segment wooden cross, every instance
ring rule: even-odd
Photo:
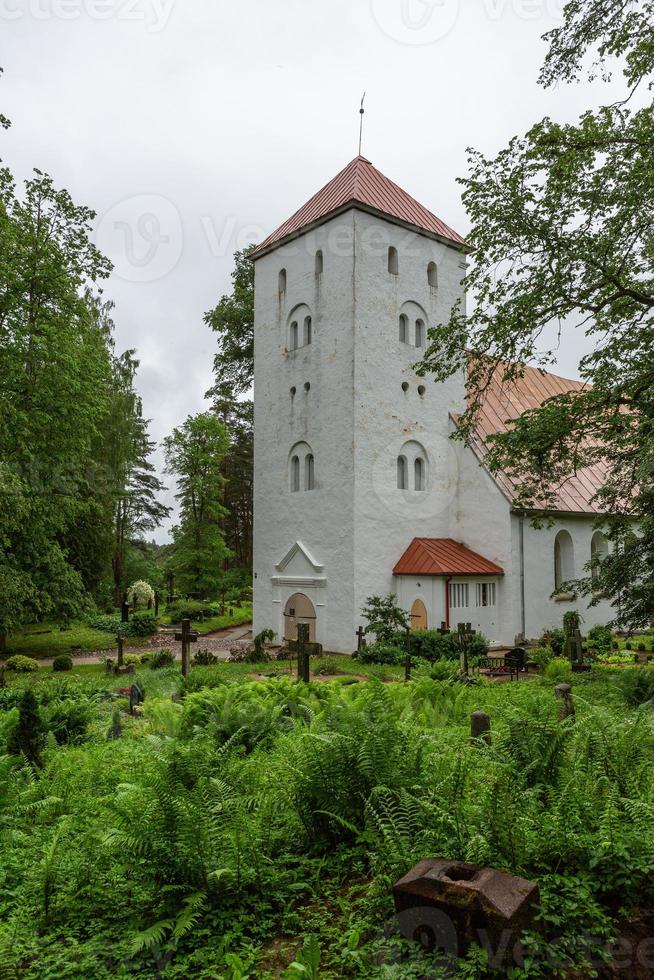
[[[308,683],[310,679],[310,666],[309,653],[307,649],[310,636],[310,628],[309,624],[301,623],[297,625],[297,648],[298,670],[298,681],[302,680],[303,682]]]
[[[406,645],[405,666],[405,681],[409,681],[411,677],[412,660],[411,659],[411,630],[409,626],[406,629],[405,641]]]
[[[359,653],[365,648],[366,644],[365,634],[365,630],[361,624],[358,628],[356,635],[357,635],[357,653]]]
[[[460,651],[460,665],[462,673],[467,676],[469,672],[467,651],[470,640],[476,635],[476,631],[472,630],[470,623],[465,624],[459,623],[457,627],[458,636]]]
[[[450,633],[450,629],[444,621],[442,621],[440,627],[437,631],[440,635],[444,636],[449,634]]]
[[[181,632],[175,632],[175,640],[182,643],[182,673],[184,678],[188,678],[190,667],[190,644],[197,642],[199,634],[191,629],[191,620],[187,618],[182,620],[181,625]]]
[[[121,607],[121,622],[126,624],[129,620],[129,605],[125,597],[123,600]]]
[[[117,635],[116,639],[117,645],[118,660],[117,661],[118,666],[121,667],[124,665],[124,640],[122,635]]]
[[[572,635],[574,643],[575,653],[575,658],[577,662],[581,663],[583,660],[583,650],[581,633],[579,629],[575,629]]]

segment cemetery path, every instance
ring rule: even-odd
[[[197,643],[193,644],[191,655],[197,650],[209,649],[218,659],[228,660],[230,648],[241,643],[248,643],[252,636],[251,626],[246,623],[239,626],[221,630],[198,637]],[[136,647],[130,647],[126,645],[124,651],[126,655],[130,653],[142,654],[150,650],[166,648],[174,652],[176,660],[181,661],[181,642],[175,641],[171,635],[160,634],[155,636],[146,644]],[[99,664],[107,657],[117,658],[117,646],[113,646],[90,653],[74,656],[74,664]],[[39,659],[39,663],[45,666],[52,666],[53,658]]]

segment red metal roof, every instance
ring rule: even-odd
[[[475,439],[471,445],[482,462],[486,452],[485,442],[489,435],[509,430],[512,420],[529,409],[537,408],[550,397],[571,391],[580,391],[587,387],[583,382],[563,378],[538,368],[524,366],[523,375],[510,383],[503,383],[502,377],[506,364],[499,362],[488,387],[482,398]],[[601,513],[601,508],[592,500],[606,479],[607,467],[600,461],[579,471],[557,488],[554,494],[554,509],[575,513]],[[518,484],[507,473],[492,474],[496,481],[509,499],[514,500]]]
[[[394,575],[455,576],[497,576],[505,574],[502,568],[460,543],[448,538],[414,538],[392,571]]]
[[[377,169],[364,157],[358,156],[253,251],[252,256],[257,257],[289,237],[296,235],[304,228],[317,224],[346,207],[359,205],[390,218],[459,245],[465,244],[463,238]]]

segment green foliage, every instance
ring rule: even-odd
[[[223,524],[226,513],[223,503],[224,476],[222,471],[224,459],[229,447],[229,437],[225,426],[212,413],[204,413],[189,418],[164,441],[167,471],[177,478],[177,499],[180,504],[180,522],[172,530],[173,545],[168,562],[170,568],[175,574],[183,591],[205,596],[216,593],[220,585],[222,563],[229,553],[224,541]]]
[[[370,596],[366,601],[367,605],[362,609],[362,615],[368,624],[365,629],[366,634],[373,633],[378,643],[392,643],[398,630],[404,630],[408,628],[410,620],[407,612],[397,605],[396,597],[392,593],[385,596]]]
[[[28,688],[24,692],[18,705],[18,716],[15,728],[10,734],[7,745],[8,754],[22,756],[28,762],[38,767],[41,763],[41,754],[45,731],[36,698],[33,691]]]
[[[528,659],[536,663],[539,669],[543,671],[547,668],[550,663],[554,660],[555,656],[554,650],[548,646],[539,646],[528,651]]]
[[[650,395],[653,366],[654,266],[649,220],[644,220],[654,188],[654,57],[652,0],[618,0],[608,6],[597,0],[567,0],[563,23],[546,36],[550,48],[540,80],[543,85],[570,83],[587,73],[595,82],[596,103],[574,120],[542,119],[491,158],[472,150],[462,198],[472,227],[466,242],[474,257],[463,284],[476,301],[472,311],[456,305],[448,320],[433,326],[421,370],[440,382],[467,366],[468,409],[459,421],[459,438],[472,438],[485,389],[492,375],[508,392],[526,364],[555,368],[559,352],[578,331],[588,342],[577,369],[584,386],[553,395],[512,421],[511,426],[487,442],[485,462],[493,472],[503,472],[517,487],[514,504],[537,513],[541,523],[563,485],[590,466],[602,467],[603,483],[593,502],[612,548],[574,588],[595,604],[607,597],[614,607],[616,624],[638,629],[654,615],[654,512],[651,474],[654,457],[654,407]],[[560,325],[558,341],[550,343],[552,323]],[[616,75],[611,90],[601,91],[601,83]]]
[[[587,639],[588,646],[596,650],[600,656],[605,656],[611,653],[613,646],[613,634],[610,627],[598,624],[588,630]]]
[[[5,665],[5,670],[12,671],[19,673],[26,673],[38,671],[39,667],[38,661],[23,655],[15,655],[8,658]]]
[[[570,683],[572,676],[572,671],[570,663],[566,658],[554,658],[545,666],[545,676],[547,680],[553,683]]]
[[[244,394],[252,387],[254,367],[254,265],[249,256],[253,245],[234,254],[235,267],[232,273],[233,291],[231,295],[224,295],[214,309],[205,314],[205,323],[217,333],[219,348],[214,361],[214,370],[217,382],[216,388],[209,392],[209,396],[220,397],[226,388],[233,395]]]
[[[554,629],[547,630],[539,640],[539,645],[542,647],[550,647],[555,655],[558,657],[562,654],[565,637],[563,630],[559,628],[552,628]]]
[[[152,670],[159,670],[174,666],[175,662],[175,658],[174,653],[170,650],[165,648],[154,651],[150,656],[149,665]]]
[[[188,619],[201,621],[205,618],[208,618],[220,615],[220,604],[213,602],[201,602],[197,600],[185,599],[171,604],[167,607],[166,612],[171,621],[175,623],[180,623],[182,619],[188,618]]]
[[[631,707],[638,707],[644,704],[654,705],[654,669],[647,667],[623,669],[618,676],[618,686],[625,703]]]
[[[112,615],[96,615],[88,618],[88,625],[94,629],[109,633],[115,636],[120,634],[125,637],[145,637],[150,636],[157,632],[157,620],[152,612],[133,613],[127,622],[123,623],[120,616]]]
[[[193,666],[211,666],[217,663],[218,659],[208,648],[203,650],[197,650],[194,654],[192,660]]]
[[[398,646],[390,643],[379,642],[371,644],[367,644],[358,655],[360,662],[364,664],[404,664],[406,657],[406,650],[405,646]]]
[[[54,658],[52,666],[53,671],[58,672],[68,672],[73,670],[73,658],[68,654],[61,654]]]

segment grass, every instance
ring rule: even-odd
[[[73,654],[89,653],[104,649],[109,649],[115,646],[115,638],[107,632],[94,629],[82,622],[73,622],[64,631],[59,623],[44,622],[23,627],[10,634],[7,641],[6,657],[16,654],[28,656],[38,659],[55,657],[61,654]],[[126,639],[126,646],[142,646],[148,639],[132,637]]]
[[[95,629],[82,622],[76,621],[64,629],[59,622],[45,622],[28,625],[18,629],[8,637],[5,657],[19,654],[39,659],[53,658],[61,654],[85,654],[115,648],[115,637],[108,632]],[[239,607],[232,607],[232,615],[226,614],[201,621],[192,621],[192,628],[202,636],[219,630],[246,624],[251,621],[252,613],[251,603]],[[125,647],[142,647],[148,645],[149,637],[125,637]],[[159,621],[161,625],[172,625],[171,618],[163,614]]]
[[[232,615],[228,611],[225,615],[191,621],[192,628],[202,636],[216,631],[250,623],[252,618],[252,607],[250,603],[244,604],[240,607],[227,607],[231,609]],[[167,626],[173,625],[173,621],[169,615],[165,614],[160,617],[160,624]]]

